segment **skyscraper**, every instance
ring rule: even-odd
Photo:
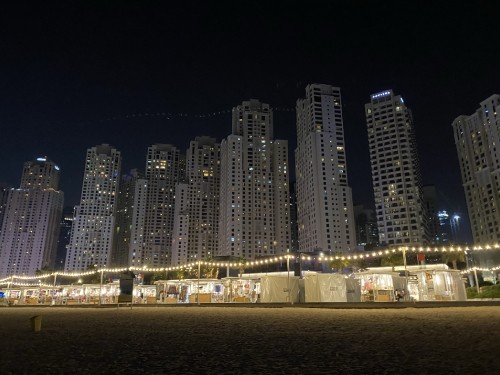
[[[375,212],[372,208],[367,208],[362,205],[355,205],[354,207],[356,227],[356,234],[357,238],[358,246],[364,249],[365,251],[378,245],[378,234],[376,217]]]
[[[74,218],[74,207],[67,207],[63,209],[62,216],[60,224],[60,230],[58,239],[56,259],[54,270],[58,271],[64,270],[67,251],[67,248],[70,242],[72,226]]]
[[[291,245],[290,250],[293,252],[299,252],[299,239],[298,235],[297,214],[297,208],[296,187],[295,183],[290,190],[290,223],[291,241]]]
[[[398,245],[415,246],[428,244],[427,217],[423,197],[417,150],[415,140],[413,121],[410,111],[400,95],[394,95],[392,90],[388,90],[371,95],[371,102],[365,105],[374,193],[380,245]]]
[[[219,235],[219,255],[241,257],[249,260],[261,256],[281,254],[290,249],[290,230],[288,164],[288,146],[287,141],[273,139],[273,115],[270,105],[251,99],[234,108],[232,112],[232,134],[221,142],[221,167]]]
[[[218,241],[220,173],[220,145],[214,138],[206,137],[196,137],[194,141],[190,141],[190,146],[186,153],[186,182],[178,184],[176,189],[174,231],[172,246],[172,265],[184,264],[190,261],[213,258],[216,254],[218,247]]]
[[[103,144],[87,149],[80,205],[75,207],[75,216],[72,229],[70,242],[68,249],[65,266],[65,271],[82,271],[87,270],[89,266],[106,267],[110,265],[111,254],[113,243],[113,238],[116,219],[116,209],[120,177],[121,159],[121,153],[113,147],[107,144]]]
[[[297,217],[299,236],[299,248],[301,252],[323,251],[327,253],[348,252],[356,246],[356,240],[352,196],[351,189],[348,184],[348,173],[344,137],[341,96],[340,88],[322,84],[311,84],[306,87],[306,98],[297,100],[297,147],[295,151],[297,210]]]
[[[0,232],[0,277],[15,275],[23,275],[34,276],[36,271],[45,267],[53,269],[55,264],[58,234],[63,205],[63,193],[58,191],[59,167],[44,156],[33,161],[26,162],[24,165],[20,188],[9,191],[5,209],[4,219]]]
[[[135,203],[138,181],[143,181],[144,176],[135,169],[133,169],[122,175],[120,184],[117,204],[115,232],[115,239],[113,243],[113,249],[111,259],[111,266],[116,267],[125,267],[129,266],[129,261],[131,246],[131,229],[133,225],[133,219],[136,208]]]
[[[136,189],[136,216],[131,231],[132,253],[129,258],[131,265],[152,267],[167,266],[171,264],[172,250],[172,234],[174,225],[175,187],[179,180],[180,168],[180,152],[176,147],[166,144],[155,144],[148,148],[148,152],[146,164],[145,181],[138,181],[139,185]]]
[[[440,220],[438,214],[438,193],[436,187],[433,185],[423,185],[422,189],[423,195],[423,199],[426,210],[427,220],[427,224],[429,236],[429,241],[432,243],[438,243],[442,242],[440,224]]]
[[[500,95],[493,95],[480,103],[480,108],[473,114],[469,116],[462,115],[456,118],[452,123],[463,183],[471,225],[474,243],[479,244],[497,243],[500,239],[500,153],[498,149],[500,142]]]
[[[11,187],[6,184],[0,184],[0,230],[1,230],[7,202],[8,195],[11,189]]]

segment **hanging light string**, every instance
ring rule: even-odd
[[[60,271],[34,276],[14,275],[0,280],[1,284],[13,283],[14,279],[25,280],[39,280],[54,276],[71,277],[77,278],[92,275],[99,273],[119,273],[127,271],[150,273],[151,272],[164,272],[177,271],[197,267],[199,265],[211,267],[250,268],[268,264],[276,264],[291,259],[311,260],[316,257],[304,254],[294,255],[289,254],[266,259],[242,262],[223,262],[201,261],[190,262],[185,264],[171,267],[162,267],[152,268],[145,266],[139,267],[103,268],[81,272],[60,272]],[[322,255],[317,256],[318,261],[348,260],[370,259],[382,257],[397,253],[407,252],[418,253],[470,253],[487,250],[496,250],[500,249],[499,243],[494,245],[476,246],[470,247],[466,246],[434,247],[402,247],[371,251],[349,255],[326,256]],[[487,269],[490,270],[496,270],[497,268]],[[476,270],[482,270],[477,267]]]
[[[472,267],[461,271],[462,274],[467,274],[476,271],[486,272],[490,272],[500,270],[500,266],[494,266],[496,267],[488,268]]]

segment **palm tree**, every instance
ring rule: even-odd
[[[444,263],[452,263],[452,268],[456,270],[457,268],[458,270],[457,263],[460,262],[465,262],[465,256],[463,252],[461,251],[456,251],[452,252],[443,252],[442,255],[442,259]]]
[[[241,256],[237,259],[239,266],[239,276],[241,277],[245,270],[245,265],[246,261],[245,257]]]
[[[400,266],[404,265],[403,253],[401,252],[396,252],[388,255],[381,259],[381,266],[390,266],[392,267],[392,271],[394,271],[395,266]]]
[[[356,270],[366,269],[368,265],[367,261],[365,259],[359,258],[357,259],[352,259],[350,263],[353,269],[353,271]]]
[[[344,257],[342,253],[337,253],[334,255],[336,259],[331,260],[329,263],[330,268],[333,270],[337,270],[338,273],[342,273],[343,268],[349,265],[349,261]]]

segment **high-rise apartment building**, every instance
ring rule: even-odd
[[[367,208],[362,205],[354,205],[354,211],[356,227],[356,234],[357,238],[358,246],[366,250],[375,247],[378,243],[378,236],[377,223],[375,211],[371,208]]]
[[[59,167],[52,162],[47,160],[47,157],[39,157],[34,161],[26,162],[24,165],[21,181],[21,189],[30,189],[37,188],[44,189],[48,188],[57,189],[59,182]]]
[[[134,168],[127,173],[122,174],[119,190],[116,215],[115,236],[113,244],[113,249],[111,259],[111,267],[128,267],[131,247],[131,230],[133,223],[133,218],[136,207],[134,204],[136,197],[136,191],[139,180],[143,185],[144,176]]]
[[[248,260],[259,257],[286,253],[290,248],[290,236],[288,146],[287,141],[273,139],[273,115],[270,106],[257,100],[249,100],[234,108],[232,112],[232,134],[221,142],[221,167],[219,235],[219,255],[226,256],[242,257]]]
[[[297,216],[299,239],[299,248],[301,252],[311,252],[322,251],[326,253],[348,252],[356,246],[355,225],[353,212],[352,191],[348,184],[347,165],[344,136],[341,95],[340,88],[322,84],[311,84],[306,87],[306,99],[298,99],[296,108],[297,116],[297,147],[295,151],[297,210]]]
[[[146,164],[145,181],[139,180],[136,189],[135,216],[131,233],[131,253],[129,257],[130,264],[136,266],[162,267],[171,265],[172,249],[172,238],[174,223],[175,197],[175,188],[179,180],[181,159],[179,150],[174,146],[167,144],[156,144],[148,148],[148,152]]]
[[[291,241],[291,245],[290,250],[295,253],[299,251],[299,239],[298,235],[297,212],[297,206],[296,191],[296,187],[295,189],[296,183],[292,187],[290,194],[290,223]]]
[[[427,221],[427,225],[429,236],[429,241],[433,244],[441,242],[441,236],[440,223],[438,213],[438,193],[436,187],[433,185],[423,185],[422,189],[423,195],[424,204],[426,209]]]
[[[87,149],[80,205],[75,207],[75,213],[70,242],[68,248],[65,266],[65,271],[86,271],[89,266],[106,267],[110,265],[116,219],[116,209],[120,177],[121,159],[121,153],[113,147],[107,144],[103,144]]]
[[[410,110],[405,104],[402,97],[394,94],[392,90],[388,90],[371,95],[371,102],[365,105],[365,112],[367,123],[373,186],[380,244],[392,246],[420,246],[428,243],[427,216],[423,198],[422,188],[413,122]]]
[[[15,275],[35,276],[36,271],[46,267],[50,269],[54,269],[59,229],[59,225],[63,207],[63,193],[58,190],[59,168],[56,164],[44,157],[25,163],[21,180],[20,188],[9,191],[5,209],[3,222],[0,232],[0,277]]]
[[[220,145],[214,138],[206,137],[196,137],[194,141],[190,141],[190,146],[186,153],[185,170],[186,174],[185,183],[179,183],[176,188],[174,232],[172,247],[172,265],[184,264],[191,261],[209,259],[216,255],[218,247],[218,242],[220,171]]]
[[[4,216],[5,214],[5,210],[7,202],[8,195],[11,189],[10,185],[4,184],[0,184],[0,229],[1,231]]]
[[[480,103],[480,108],[473,114],[469,116],[459,116],[453,122],[454,137],[461,169],[462,181],[465,193],[474,243],[481,244],[497,243],[500,239],[500,154],[499,150],[500,140],[500,95],[495,94]]]
[[[74,207],[67,207],[63,209],[62,216],[60,224],[60,231],[58,239],[56,259],[54,270],[58,271],[64,270],[67,251],[67,248],[70,242],[72,226],[74,218]]]
[[[148,181],[144,178],[140,178],[135,181],[135,185],[133,197],[133,203],[132,218],[130,230],[129,252],[128,257],[128,266],[137,266],[142,265],[142,251],[144,248],[144,240],[145,236],[144,234],[148,193]]]

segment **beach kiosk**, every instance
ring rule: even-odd
[[[308,274],[304,276],[304,282],[305,302],[361,302],[361,287],[359,279],[345,277],[345,275],[337,274],[329,274],[316,273],[314,274]]]
[[[445,269],[424,269],[422,270],[413,271],[413,273],[417,275],[418,279],[419,292],[417,301],[464,301],[467,299],[465,285],[459,270]]]
[[[181,280],[162,280],[156,281],[158,296],[158,303],[172,304],[179,303],[198,303],[198,296],[199,298],[199,303],[219,303],[223,302],[224,294],[224,288],[223,281],[218,279],[183,279]]]
[[[295,276],[281,275],[268,275],[260,277],[260,302],[265,303],[275,303],[286,302],[299,303],[299,277]],[[288,288],[288,282],[290,286],[290,291]]]
[[[223,302],[234,303],[254,303],[259,301],[261,290],[259,277],[250,277],[227,277],[222,279],[224,286],[224,293]]]
[[[360,281],[361,297],[361,302],[391,302],[395,300],[394,292],[396,287],[394,286],[393,277],[398,275],[397,273],[387,272],[378,272],[371,270],[366,272],[356,273],[354,277]]]

